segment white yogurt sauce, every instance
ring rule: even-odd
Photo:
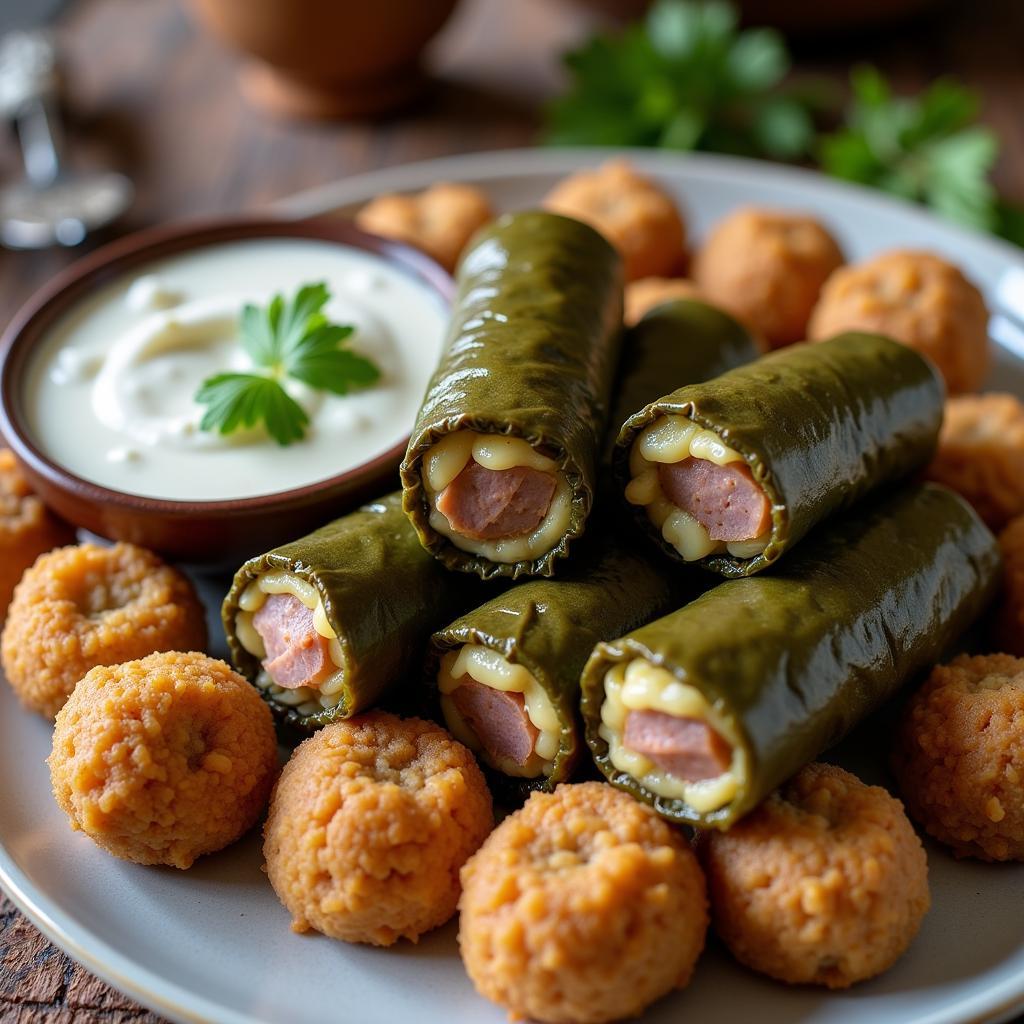
[[[156,262],[97,291],[70,311],[42,342],[28,373],[26,404],[30,428],[42,451],[80,477],[121,491],[171,500],[211,500],[250,497],[307,485],[355,467],[399,443],[409,430],[441,350],[446,317],[441,301],[427,287],[380,258],[343,245],[310,239],[257,239],[212,245]],[[217,372],[253,369],[239,342],[238,322],[243,303],[265,304],[280,291],[290,300],[301,285],[325,281],[332,296],[324,311],[333,322],[354,325],[350,348],[373,359],[382,372],[381,380],[364,390],[341,397],[288,380],[286,388],[311,418],[304,439],[282,448],[259,427],[225,437],[198,429],[204,410],[193,398],[202,381]]]

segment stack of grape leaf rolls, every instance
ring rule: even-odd
[[[582,745],[578,715],[580,673],[594,644],[647,622],[696,593],[696,583],[665,572],[631,545],[606,517],[596,524],[571,564],[553,580],[542,579],[525,582],[466,614],[432,637],[442,713],[449,729],[478,755],[504,792],[520,797],[528,789],[548,790],[570,777]],[[625,415],[660,394],[667,381],[679,384],[707,379],[756,357],[759,350],[747,331],[723,313],[695,301],[676,301],[655,308],[625,334],[614,408]]]
[[[915,674],[934,665],[983,610],[998,586],[1000,563],[996,540],[966,501],[936,485],[916,485],[863,505],[815,532],[771,573],[726,581],[684,607],[617,640],[598,644],[583,671],[582,705],[587,741],[600,769],[612,783],[652,805],[667,819],[725,829],[789,776],[835,742]]]
[[[794,345],[702,383],[687,385],[649,404],[626,420],[618,436],[615,455],[616,470],[627,501],[636,508],[640,525],[667,554],[732,577],[755,573],[772,564],[818,523],[854,504],[874,488],[900,479],[926,465],[935,449],[943,412],[943,385],[933,365],[910,348],[878,335],[850,333],[816,344]]]
[[[580,222],[544,212],[532,211],[502,217],[476,237],[462,258],[458,273],[458,289],[445,354],[428,388],[401,468],[404,506],[425,547],[451,569],[474,573],[482,578],[553,574],[555,563],[583,531],[594,500],[598,462],[608,414],[621,334],[623,269],[619,255],[600,234]]]
[[[238,573],[222,610],[234,661],[284,719],[308,729],[369,709],[396,687],[437,696],[445,723],[477,755],[507,797],[568,780],[587,745],[604,775],[673,820],[725,828],[944,652],[992,595],[999,564],[995,541],[968,506],[942,487],[905,485],[882,498],[870,493],[912,475],[932,454],[941,421],[943,388],[931,364],[910,349],[877,335],[852,334],[763,356],[743,326],[697,300],[676,300],[654,309],[621,337],[622,270],[616,252],[588,226],[552,214],[529,212],[502,218],[479,234],[462,261],[449,345],[423,403],[402,468],[403,490],[249,562]],[[663,548],[732,578],[711,588],[714,575],[676,572],[616,513],[623,489]],[[507,578],[540,577],[497,589]]]

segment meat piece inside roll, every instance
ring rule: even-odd
[[[261,668],[255,681],[272,696],[274,703],[295,709],[299,715],[312,715],[337,706],[343,695],[345,661],[336,632],[327,619],[322,599],[312,584],[291,573],[278,571],[264,573],[248,585],[238,599],[239,610],[235,619],[235,634],[242,647],[260,662]]]
[[[655,420],[636,440],[630,454],[631,479],[625,490],[626,501],[644,508],[652,524],[661,531],[662,536],[685,561],[694,561],[715,554],[727,553],[745,560],[764,552],[771,534],[771,500],[737,451],[724,444],[719,435],[682,416],[666,415]]]
[[[623,730],[623,745],[647,756],[660,769],[669,774],[697,781],[716,778],[731,766],[732,748],[707,721],[700,718],[680,716],[657,710],[638,709],[628,713]]]
[[[884,484],[904,477],[925,465],[934,451],[942,418],[943,387],[935,368],[916,352],[885,337],[847,333],[817,345],[795,345],[653,401],[625,421],[616,441],[614,464],[626,501],[635,508],[644,529],[668,555],[731,576],[751,575],[769,566],[819,523]]]
[[[431,508],[429,523],[436,532],[448,538],[458,549],[479,555],[493,562],[515,562],[537,558],[557,545],[569,526],[572,500],[570,486],[555,460],[541,454],[520,438],[464,430],[448,435],[429,449],[423,459],[423,487]]]
[[[702,691],[679,681],[672,673],[641,657],[618,664],[611,668],[604,678],[604,701],[601,708],[601,731],[608,744],[608,760],[614,768],[642,781],[645,788],[658,797],[682,801],[699,813],[714,812],[734,799],[746,774],[745,754],[727,720],[718,715]]]
[[[481,645],[470,644],[444,654],[438,676],[442,713],[452,734],[475,752],[485,754],[489,762],[505,775],[528,778],[550,775],[560,748],[562,724],[553,702],[533,674],[522,665],[513,664],[500,654]]]
[[[238,570],[221,612],[234,664],[261,692],[278,716],[303,729],[311,729],[374,706],[390,688],[418,672],[431,632],[482,599],[482,583],[447,571],[422,548],[402,509],[400,493],[395,493],[345,516],[303,538],[249,560]]]

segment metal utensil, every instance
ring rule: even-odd
[[[10,32],[0,43],[0,115],[14,121],[23,157],[26,180],[0,189],[0,243],[10,248],[27,249],[77,245],[92,231],[115,220],[129,205],[135,192],[129,179],[115,172],[71,172],[61,163],[62,137],[55,107],[59,91],[59,71],[55,45],[47,31]]]

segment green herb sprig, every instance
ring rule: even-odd
[[[331,323],[322,311],[331,296],[324,282],[302,286],[291,303],[277,293],[265,309],[248,303],[243,309],[240,321],[240,343],[259,372],[224,372],[206,379],[195,394],[195,402],[207,407],[200,423],[200,429],[225,435],[262,423],[268,434],[283,447],[303,439],[310,421],[307,413],[290,395],[282,383],[288,378],[302,382],[315,389],[343,395],[376,382],[381,370],[369,359],[343,347],[355,328]]]
[[[703,3],[658,0],[643,20],[616,36],[598,35],[564,58],[572,80],[568,92],[549,107],[545,141],[551,144],[636,145],[685,150],[700,149],[790,159],[807,154],[815,137],[812,113],[815,97],[786,90],[781,85],[791,66],[783,37],[773,29],[738,30],[735,8],[721,0]]]
[[[814,119],[827,114],[834,125],[841,110],[830,84],[819,79],[792,84],[786,78],[792,63],[783,37],[768,29],[739,30],[735,8],[725,0],[656,0],[645,19],[616,35],[597,34],[565,58],[571,81],[567,92],[548,107],[544,140],[550,144],[632,146],[727,152],[789,160],[817,159],[826,173],[918,201],[967,226],[994,231],[1024,247],[1024,210],[1000,201],[989,178],[1000,148],[995,133],[978,123],[978,95],[946,77],[917,96],[897,96],[882,73],[871,67],[856,68],[851,76],[852,97],[838,128],[819,135]]]
[[[852,100],[843,129],[821,138],[820,155],[823,169],[834,176],[870,185],[910,200],[922,202],[960,222],[989,231],[997,226],[996,195],[988,177],[999,150],[998,141],[993,131],[976,124],[979,104],[976,94],[949,79],[941,79],[916,97],[896,97],[886,79],[873,67],[859,67],[851,74]]]

